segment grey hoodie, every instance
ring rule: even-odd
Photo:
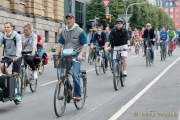
[[[13,31],[10,35],[9,37],[5,32],[1,37],[0,35],[0,45],[2,45],[4,40],[6,41],[5,44],[6,42],[5,52],[5,56],[14,58],[15,57],[21,57],[22,46],[22,42],[21,37],[16,31]],[[13,41],[14,37],[16,41],[16,46],[14,41],[14,39]]]

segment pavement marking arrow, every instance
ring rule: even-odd
[[[162,73],[161,73],[151,82],[141,91],[135,96],[127,103],[123,106],[122,106],[120,110],[118,111],[110,118],[107,120],[116,120],[126,112],[132,105],[146,93],[154,84],[158,82],[163,75],[166,74],[167,71],[171,68],[179,61],[180,61],[180,57],[178,58],[171,64],[165,69],[164,69]],[[178,120],[180,120],[179,118]]]
[[[54,80],[49,82],[39,85],[41,86],[39,87],[43,87],[57,82],[59,80]],[[96,69],[91,69],[87,70],[87,73],[90,72],[94,71]]]

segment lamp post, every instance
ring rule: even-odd
[[[144,4],[147,4],[147,2],[142,2],[140,3],[133,3],[128,5],[126,9],[125,16],[126,29],[128,29],[128,23],[127,25],[128,21],[128,17],[127,14],[128,10],[131,6]]]

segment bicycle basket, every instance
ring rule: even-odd
[[[3,97],[10,97],[11,98],[15,96],[15,92],[16,80],[16,76],[18,75],[3,75],[1,76],[0,77],[0,88],[2,89],[3,93]]]
[[[62,56],[73,56],[77,55],[77,52],[75,50],[71,49],[63,49],[62,54]]]

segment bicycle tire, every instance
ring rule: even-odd
[[[55,91],[54,94],[54,112],[57,117],[59,117],[63,116],[64,113],[66,108],[66,97],[65,93],[66,95],[65,88],[63,81],[58,81],[56,85]],[[61,102],[62,100],[62,108],[61,105],[59,110],[58,108],[57,104],[58,106],[60,101]],[[59,96],[59,95],[61,91],[61,87],[63,91],[62,90],[63,95],[61,96]]]
[[[38,67],[38,71],[41,76],[44,72],[44,65],[42,61],[41,62]]]
[[[20,95],[23,96],[25,95],[25,93],[27,85],[26,80],[27,82],[27,77],[25,69],[21,69],[20,76],[19,75],[21,82],[21,84]]]
[[[30,89],[32,93],[35,92],[36,92],[37,88],[37,83],[38,79],[34,79],[30,82],[29,86],[30,84]],[[34,81],[33,83],[31,82]]]
[[[123,74],[123,66],[121,62],[120,71],[119,70],[120,74],[120,77],[121,87],[124,87],[124,84],[125,78]]]
[[[86,98],[87,82],[86,74],[81,73],[80,81],[81,85],[81,100],[79,101],[74,101],[74,104],[77,110],[79,110],[83,108],[85,104]]]
[[[101,67],[103,71],[104,75],[106,72],[105,66],[105,62],[104,58],[101,62]]]
[[[119,65],[116,60],[115,62],[114,60],[113,65],[113,84],[115,91],[116,91],[120,89],[120,76]]]
[[[99,75],[100,73],[100,67],[99,62],[100,64],[100,58],[98,56],[95,63],[95,67],[96,75]]]
[[[146,51],[146,65],[147,67],[151,65],[151,57],[150,50],[148,48]]]

